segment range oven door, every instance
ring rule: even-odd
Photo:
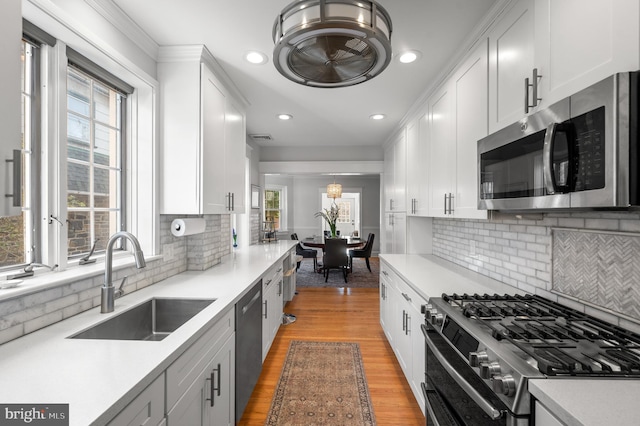
[[[422,390],[425,398],[427,423],[430,426],[463,426],[508,425],[517,424],[506,406],[498,397],[475,373],[448,342],[445,338],[438,333],[429,323],[421,326],[426,342],[426,371],[425,378],[426,382],[422,384]]]

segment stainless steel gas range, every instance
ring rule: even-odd
[[[583,378],[588,379],[607,378],[640,379],[640,335],[631,332],[541,297],[532,295],[444,295],[429,299],[429,304],[423,307],[426,323],[422,326],[426,342],[426,367],[425,382],[422,386],[426,402],[427,424],[431,426],[458,425],[533,425],[532,399],[527,386],[528,380],[536,378],[556,379],[567,378]]]

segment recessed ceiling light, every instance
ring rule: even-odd
[[[420,58],[421,55],[419,51],[414,50],[410,50],[402,53],[398,56],[398,60],[402,63],[411,63],[415,61]]]
[[[369,117],[369,118],[373,120],[381,120],[385,118],[385,115],[383,114],[374,114]]]
[[[293,116],[289,114],[278,114],[277,118],[278,117],[281,120],[289,120],[293,118]]]
[[[260,52],[256,51],[250,51],[245,54],[245,60],[253,64],[259,65],[267,62],[267,56],[264,54]]]

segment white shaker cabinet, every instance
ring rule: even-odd
[[[384,232],[384,244],[383,248],[385,253],[404,254],[406,251],[406,213],[398,212],[400,213],[385,213],[383,226]]]
[[[429,159],[428,130],[429,132],[428,114],[422,112],[419,117],[410,122],[407,126],[406,138],[407,142],[406,146],[407,170],[406,177],[407,195],[406,199],[407,207],[407,215],[414,216],[421,216],[425,217],[429,215]]]
[[[429,100],[429,125],[430,139],[429,174],[430,192],[429,215],[433,217],[447,217],[451,216],[454,191],[455,161],[455,138],[454,131],[455,127],[454,106],[455,99],[454,86],[451,81],[447,81]]]
[[[161,424],[164,418],[165,406],[164,408],[165,392],[165,377],[163,373],[146,388],[113,419],[109,423],[110,426],[140,426],[144,425],[155,426]]]
[[[532,0],[519,0],[506,12],[488,34],[489,44],[489,132],[493,132],[513,123],[525,116],[525,98],[529,97],[529,104],[534,105],[532,87],[525,88],[525,79],[529,78],[530,84],[535,84],[533,80],[535,35],[534,31],[535,23],[535,8],[536,2]]]
[[[416,293],[410,285],[401,278],[383,262],[381,262],[380,271],[380,278],[381,286],[384,282],[385,294],[383,299],[381,296],[381,323],[390,344],[417,401],[423,411],[425,406],[420,384],[424,381],[425,365],[425,341],[420,326],[424,321],[424,316],[421,312],[421,306],[427,302]],[[383,311],[385,322],[382,321]]]
[[[450,78],[429,100],[429,134],[430,160],[429,177],[431,198],[429,208],[429,215],[435,217],[468,218],[486,218],[487,212],[477,210],[477,141],[487,135],[487,99],[488,95],[487,76],[487,41],[481,41]]]
[[[283,308],[284,300],[283,293],[284,287],[283,270],[282,263],[271,268],[265,275],[262,280],[262,298],[263,308],[262,331],[262,360],[264,362],[282,322]]]
[[[234,335],[228,337],[224,344],[209,361],[201,372],[167,416],[167,425],[220,426],[231,426],[235,424],[235,389],[234,384],[235,376],[235,342]]]
[[[489,133],[494,132],[523,118],[528,114],[552,104],[618,72],[633,71],[640,68],[640,4],[635,0],[518,0],[508,8],[488,34],[490,57]]]
[[[535,65],[542,76],[540,80],[541,106],[548,106],[617,72],[632,71],[640,69],[640,3],[636,0],[537,0],[535,6]]]
[[[455,218],[487,219],[487,210],[478,210],[478,174],[477,141],[488,135],[488,97],[487,40],[481,42],[469,57],[463,62],[454,75],[455,101],[455,195],[451,203],[454,207],[452,213]]]
[[[162,47],[158,67],[158,76],[161,87],[162,144],[161,161],[162,165],[161,208],[162,214],[215,214],[244,212],[244,176],[246,141],[244,113],[239,109],[225,87],[211,70],[211,63],[216,62],[204,46],[179,46],[175,47]]]
[[[385,149],[384,160],[384,187],[385,211],[393,211],[402,212],[406,211],[406,191],[407,161],[406,157],[407,153],[407,146],[405,129],[402,129],[390,145]]]

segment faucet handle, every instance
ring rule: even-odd
[[[128,276],[125,276],[122,280],[118,289],[117,290],[116,289],[114,294],[116,298],[121,296],[124,295],[125,291],[124,293],[123,287],[125,283],[127,280]]]

